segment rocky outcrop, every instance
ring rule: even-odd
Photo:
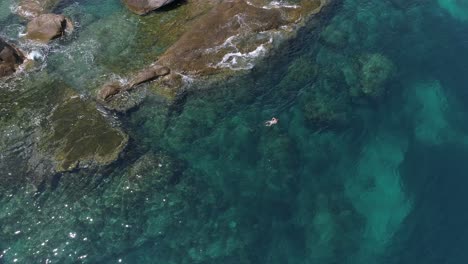
[[[19,65],[22,64],[25,59],[24,55],[18,49],[11,45],[0,39],[0,78],[8,76],[12,74],[17,70]]]
[[[159,65],[152,65],[147,68],[139,72],[134,76],[130,82],[130,88],[135,87],[135,86],[155,79],[169,74],[171,70],[167,67]]]
[[[141,84],[152,81],[160,77],[168,75],[172,71],[167,67],[155,64],[134,74],[134,76],[130,77],[130,81],[127,83],[112,82],[104,84],[104,85],[98,92],[98,99],[104,101],[108,101],[112,99],[112,97],[116,95],[122,91],[128,91],[132,89]]]
[[[153,87],[152,91],[162,91],[166,94],[175,95],[186,84],[180,81],[180,76],[198,77],[202,79],[216,75],[222,78],[253,68],[256,62],[284,40],[294,36],[298,29],[313,16],[330,4],[331,0],[301,0],[296,4],[274,3],[264,0],[238,0],[228,1],[206,0],[194,0],[179,8],[202,10],[195,15],[189,12],[180,11],[186,17],[190,17],[190,26],[178,24],[175,17],[167,23],[171,25],[176,24],[179,30],[176,35],[180,36],[173,43],[159,58],[154,64],[165,66],[172,72],[155,83],[164,87]],[[152,74],[151,67],[143,70],[130,83],[130,88],[147,81]],[[99,93],[102,99],[107,99],[107,95],[115,95],[116,89],[110,89],[105,86]],[[172,83],[175,92],[168,92]],[[125,88],[119,91],[129,90]]]
[[[175,2],[175,0],[124,0],[124,2],[128,8],[130,10],[135,13],[139,15],[143,15],[160,8],[171,3]]]
[[[194,80],[216,82],[253,68],[257,61],[268,55],[270,51],[288,39],[294,37],[297,31],[330,4],[333,0],[299,0],[296,4],[271,2],[266,0],[235,0],[231,1],[211,0],[195,0],[187,2],[176,9],[168,11],[175,15],[163,16],[167,13],[162,13],[163,19],[158,16],[147,16],[143,18],[146,31],[152,34],[159,33],[153,37],[162,38],[164,42],[170,42],[167,49],[151,65],[140,70],[123,82],[112,81],[105,84],[97,91],[97,98],[106,108],[117,111],[127,111],[142,102],[147,90],[169,103],[177,99],[189,86]],[[135,88],[152,81],[143,92],[134,92]],[[150,1],[125,1],[128,6],[130,2],[145,6]],[[151,48],[144,45],[144,50]],[[313,26],[319,23],[308,23]],[[139,13],[147,12],[147,8]]]
[[[42,14],[47,13],[62,0],[21,0],[18,5],[18,7],[16,11],[17,14],[22,17],[28,19],[32,19]]]
[[[112,83],[107,83],[100,89],[98,93],[98,97],[99,99],[104,101],[108,100],[119,93],[122,89],[123,88],[121,84],[116,82],[110,82]]]
[[[259,0],[252,1],[237,0],[218,3],[208,12],[194,21],[190,29],[177,40],[159,59],[156,63],[169,67],[176,72],[194,76],[205,76],[220,73],[248,70],[254,67],[256,61],[268,54],[270,50],[286,39],[294,36],[296,31],[305,21],[328,5],[329,1],[323,0],[300,1],[297,5],[272,5],[269,1]]]
[[[67,32],[71,32],[73,29],[73,25],[69,19],[62,15],[52,14],[44,14],[38,16],[28,23],[27,28],[26,38],[39,42],[46,43],[56,38],[63,36]]]

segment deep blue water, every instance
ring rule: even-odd
[[[27,185],[0,195],[0,263],[120,263],[221,263],[262,263],[275,264],[324,263],[447,264],[468,262],[468,191],[468,124],[467,91],[468,79],[468,3],[452,0],[428,1],[342,0],[319,25],[309,25],[301,29],[297,37],[285,43],[271,56],[264,59],[248,74],[189,93],[174,104],[166,107],[157,96],[149,96],[139,108],[117,117],[132,140],[125,154],[117,163],[98,171],[79,171],[62,175],[41,193],[33,196]],[[105,0],[101,6],[91,1],[66,2],[61,8],[83,22],[79,36],[52,47],[45,68],[24,78],[39,79],[43,70],[66,83],[84,95],[93,90],[92,83],[109,75],[108,64],[104,55],[120,54],[138,22],[115,1]],[[375,97],[356,93],[356,87],[364,81],[356,74],[371,58],[392,64],[392,72]],[[107,34],[103,31],[85,30],[102,25],[122,25],[122,32],[111,37],[123,45],[97,46]],[[5,25],[19,23],[12,15],[5,16],[0,12],[1,36],[10,35]],[[269,128],[262,124],[273,116],[279,117],[279,125]],[[338,40],[331,45],[328,38],[331,31]],[[371,72],[371,82],[378,77],[378,72]],[[96,70],[86,73],[91,65]]]

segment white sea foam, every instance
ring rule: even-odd
[[[45,56],[41,51],[37,50],[33,50],[27,54],[26,58],[30,60],[39,61],[44,61]]]
[[[254,50],[247,52],[242,52],[238,47],[239,43],[245,42],[245,36],[239,34],[237,35],[231,36],[225,40],[225,42],[220,45],[213,48],[207,50],[208,53],[226,52],[220,62],[213,64],[207,65],[214,68],[227,68],[233,70],[249,70],[253,68],[257,59],[266,55],[268,51],[268,46],[273,44],[275,34],[271,32],[260,32],[257,37],[258,39],[262,36],[267,38],[265,42],[257,46]]]
[[[285,3],[282,1],[272,1],[267,5],[263,6],[264,9],[268,9],[283,8],[287,8],[296,9],[301,7],[298,5],[292,5]]]
[[[258,6],[254,4],[250,1],[246,1],[246,3],[252,6],[254,6],[258,8],[267,9],[277,9],[281,8],[296,9],[301,7],[298,5],[294,5],[286,3],[283,1],[272,1],[266,5],[260,6]]]
[[[248,70],[254,68],[254,60],[259,57],[263,56],[267,53],[267,49],[263,43],[254,50],[250,52],[245,53],[237,52],[233,52],[225,54],[220,62],[216,64],[216,67],[221,68],[228,68],[232,70]]]

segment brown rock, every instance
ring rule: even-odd
[[[128,88],[131,88],[135,86],[155,79],[159,77],[167,75],[170,73],[170,69],[167,67],[159,65],[152,65],[152,66],[137,73],[135,77],[133,77],[130,83],[130,87]]]
[[[51,14],[44,14],[35,18],[27,24],[27,32],[26,37],[29,39],[44,43],[46,43],[56,38],[63,36],[67,32],[73,30],[73,26],[70,20],[63,15]]]
[[[176,0],[124,0],[124,2],[128,8],[129,9],[133,12],[139,15],[143,15],[148,13],[159,8],[169,4],[175,1]]]
[[[283,34],[285,39],[292,34],[287,30],[288,26],[293,29],[307,17],[319,12],[328,2],[324,0],[304,0],[300,2],[301,8],[263,8],[269,1],[261,0],[233,0],[231,1],[221,1],[205,14],[200,16],[191,23],[191,27],[159,58],[158,63],[169,67],[174,71],[193,76],[205,76],[222,72],[228,70],[251,69],[256,57],[262,56],[256,54],[264,54],[274,46],[274,38]]]
[[[22,64],[25,58],[21,52],[16,48],[0,39],[0,78],[3,77],[13,74],[16,70],[19,65]]]
[[[119,93],[122,89],[121,85],[118,83],[107,83],[109,84],[105,84],[101,89],[98,94],[98,98],[101,100],[107,100]]]
[[[10,64],[0,64],[0,78],[3,77],[8,76],[14,73],[15,72],[15,68],[14,65]]]
[[[17,14],[22,17],[29,19],[32,19],[51,10],[56,4],[62,0],[21,0],[18,5]]]

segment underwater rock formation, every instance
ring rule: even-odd
[[[365,54],[358,57],[357,59],[347,63],[343,68],[343,72],[345,76],[346,82],[349,87],[351,96],[357,98],[361,97],[378,98],[385,94],[387,83],[392,77],[395,71],[395,66],[392,61],[383,55],[378,53],[371,54]]]
[[[18,164],[22,164],[22,171],[10,171],[11,177],[0,177],[0,187],[21,185],[27,183],[37,186],[58,172],[62,172],[82,168],[95,169],[109,164],[117,159],[127,144],[128,137],[117,125],[111,123],[112,118],[106,115],[104,111],[98,109],[94,102],[82,97],[67,85],[45,73],[38,73],[33,80],[16,78],[12,81],[18,84],[18,89],[0,89],[0,131],[6,136],[0,139],[0,152],[2,156],[0,163],[1,168],[12,168]]]
[[[22,17],[28,19],[32,19],[39,16],[40,15],[48,12],[62,0],[21,0],[18,5],[18,7],[16,11],[17,14]]]
[[[20,51],[16,48],[10,44],[7,43],[1,39],[0,40],[0,78],[8,76],[14,73],[17,69],[20,64],[22,64],[25,59],[25,58],[21,51]]]
[[[171,3],[175,1],[176,0],[124,0],[124,2],[129,9],[133,12],[140,15],[143,15],[147,13],[155,10]]]
[[[40,42],[46,43],[56,38],[63,36],[66,32],[70,32],[74,29],[71,20],[62,15],[52,14],[42,14],[32,20],[28,23],[27,28],[26,38]]]
[[[385,90],[385,84],[390,78],[394,70],[394,66],[392,62],[384,56],[380,54],[372,54],[368,55],[365,55],[360,58],[360,62],[362,66],[361,71],[361,90],[366,96],[375,97],[381,96]]]
[[[348,32],[344,31],[343,29],[339,28],[335,24],[331,24],[328,26],[321,32],[320,37],[320,41],[326,46],[339,49],[344,48],[348,43],[347,44],[349,37]]]
[[[98,166],[107,165],[116,160],[127,144],[128,138],[124,133],[108,124],[100,112],[96,110],[96,105],[90,102],[84,101],[77,95],[71,97],[53,111],[49,118],[50,125],[43,131],[43,137],[40,144],[42,149],[49,153],[52,153],[56,166],[56,171],[60,172],[65,171],[69,171],[78,168],[87,168],[91,166]]]

